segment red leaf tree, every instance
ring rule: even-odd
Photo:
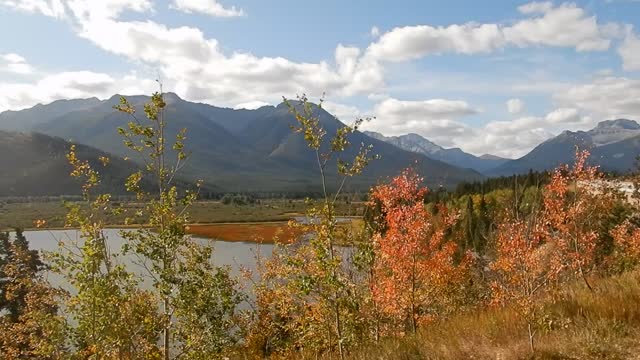
[[[374,234],[376,257],[374,269],[378,281],[372,285],[372,292],[383,313],[389,318],[388,331],[392,332],[409,330],[415,332],[419,324],[441,314],[450,303],[452,292],[459,289],[469,268],[470,257],[466,257],[460,262],[456,261],[457,245],[445,236],[458,217],[448,212],[443,206],[436,217],[426,209],[423,200],[428,191],[422,184],[422,179],[412,169],[407,169],[389,183],[373,188],[371,200],[380,206],[382,214],[379,220],[384,223],[377,228],[385,229]]]
[[[550,182],[545,188],[543,197],[544,209],[544,220],[548,241],[553,241],[562,255],[564,264],[568,270],[582,278],[587,286],[591,288],[586,276],[595,264],[599,222],[604,214],[608,212],[613,202],[608,190],[606,182],[602,181],[597,167],[587,166],[587,160],[590,155],[588,151],[576,151],[576,162],[571,168],[565,165],[557,168],[554,172]]]

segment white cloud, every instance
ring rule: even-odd
[[[28,83],[0,83],[0,111],[8,109],[19,109],[29,107],[37,103],[48,103],[55,100],[69,98],[84,98],[99,95],[106,97],[113,88],[115,81],[112,77],[106,74],[83,71],[78,72],[65,72],[44,77],[34,84]]]
[[[623,68],[626,70],[640,70],[640,40],[633,32],[629,32],[625,39],[619,48],[618,52],[622,59],[623,63]]]
[[[386,135],[399,135],[414,132],[444,147],[458,147],[477,155],[488,153],[505,157],[516,158],[526,154],[535,146],[565,129],[583,129],[593,126],[592,118],[584,115],[579,109],[572,107],[560,107],[542,116],[524,116],[512,120],[498,121],[491,121],[480,127],[473,127],[459,120],[479,112],[466,102],[458,100],[435,99],[420,101],[404,101],[390,98],[377,103],[372,112],[377,119],[364,125],[366,129],[380,132]]]
[[[121,21],[118,16],[125,10],[141,12],[153,10],[150,0],[106,0],[99,2],[84,0],[67,0],[67,15],[79,35],[105,50],[158,70],[168,89],[175,91],[187,99],[207,102],[219,105],[231,106],[258,100],[273,103],[278,102],[282,95],[292,97],[305,91],[310,97],[320,97],[323,92],[332,97],[365,93],[384,86],[383,69],[378,62],[364,58],[358,48],[338,45],[335,54],[335,66],[326,61],[311,63],[294,62],[281,57],[258,57],[248,53],[234,52],[228,55],[222,52],[216,39],[208,38],[197,28],[187,26],[170,27],[151,21]]]
[[[378,41],[369,46],[368,53],[374,58],[386,61],[405,61],[415,59],[432,54],[440,54],[446,52],[453,52],[466,54],[483,53],[489,52],[503,46],[504,40],[500,28],[495,24],[486,24],[482,25],[471,23],[460,25],[451,25],[447,27],[434,27],[426,25],[399,27],[383,34]]]
[[[478,112],[462,100],[433,99],[420,101],[405,101],[392,98],[388,98],[376,104],[371,114],[377,118],[363,126],[368,130],[373,130],[388,135],[400,135],[408,133],[417,133],[445,147],[455,145],[453,139],[471,130],[469,127],[457,121],[461,118]]]
[[[601,51],[610,48],[611,37],[619,35],[621,28],[612,24],[598,24],[596,17],[588,15],[586,11],[569,2],[556,7],[548,2],[542,3],[529,3],[518,8],[527,17],[511,25],[466,23],[467,24],[435,27],[427,25],[408,26],[395,28],[381,36],[379,40],[369,46],[368,52],[370,56],[385,61],[405,61],[420,58],[424,56],[448,52],[466,54],[486,53],[509,46],[527,47],[537,46],[569,47],[581,51]]]
[[[233,6],[229,8],[225,7],[216,0],[174,0],[171,7],[187,13],[200,13],[210,15],[216,17],[234,17],[245,16],[244,9]]]
[[[550,0],[545,2],[533,2],[522,5],[518,7],[519,11],[524,14],[532,14],[541,13],[543,14],[552,10],[553,8],[553,4]]]
[[[32,66],[28,64],[25,58],[17,54],[13,53],[9,53],[7,54],[0,54],[0,71],[24,75],[29,74],[33,72]]]
[[[323,108],[341,121],[346,124],[351,124],[359,118],[363,117],[362,112],[358,108],[354,106],[337,103],[330,101],[325,101],[323,104]]]
[[[380,30],[377,26],[373,26],[370,31],[370,35],[375,38],[377,38],[380,34]]]
[[[578,51],[600,51],[609,49],[610,41],[606,36],[608,29],[598,24],[595,16],[588,16],[585,10],[571,3],[566,3],[554,8],[547,3],[533,3],[520,7],[528,14],[536,12],[542,13],[542,16],[522,20],[504,29],[504,36],[508,42],[520,47],[542,45],[560,47],[573,47]]]
[[[525,105],[523,101],[521,99],[513,98],[514,99],[509,99],[506,103],[507,108],[508,112],[512,114],[516,114],[521,113],[524,109]]]
[[[130,10],[139,12],[152,10],[152,0],[102,0],[98,1],[90,0],[0,0],[0,6],[4,6],[25,12],[34,13],[56,18],[68,18],[72,16],[78,18],[88,20],[100,18],[111,18],[119,16],[125,10]]]
[[[554,96],[555,101],[563,106],[571,107],[575,107],[587,112],[594,118],[601,120],[616,118],[621,118],[640,119],[640,80],[623,77],[605,77],[595,79],[593,82],[574,86],[567,91],[558,93]]]
[[[65,11],[62,0],[0,0],[0,6],[4,6],[29,13],[38,13],[46,16],[58,18],[63,18]]]
[[[578,109],[574,108],[560,108],[553,111],[546,115],[545,120],[549,125],[558,124],[562,124],[566,125],[573,124],[578,124],[584,121],[580,114]]]
[[[250,101],[243,103],[237,104],[232,108],[237,109],[247,109],[251,110],[260,108],[261,107],[271,105],[271,104],[261,101]]]

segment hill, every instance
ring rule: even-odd
[[[3,170],[0,174],[0,196],[40,196],[63,195],[79,195],[81,185],[78,180],[70,177],[71,167],[67,161],[66,156],[71,144],[63,139],[36,133],[25,133],[0,131],[0,166]],[[100,173],[102,180],[98,190],[122,195],[125,191],[123,184],[135,167],[129,162],[88,146],[80,145],[75,149],[79,158],[89,161]],[[110,165],[104,169],[98,158],[102,156],[110,157]]]

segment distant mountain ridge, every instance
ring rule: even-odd
[[[636,159],[640,152],[640,124],[633,120],[625,119],[600,121],[595,128],[587,131],[565,131],[553,138],[549,139],[535,147],[532,151],[520,158],[505,163],[488,172],[489,176],[507,175],[518,173],[524,173],[532,169],[537,171],[552,169],[562,164],[573,164],[576,148],[590,151],[591,155],[589,160],[591,164],[600,166],[602,171],[613,171],[622,173],[632,171],[637,168]]]
[[[371,137],[384,141],[411,152],[419,153],[436,160],[439,160],[458,167],[473,169],[481,173],[494,168],[508,161],[510,159],[505,159],[497,156],[488,154],[478,157],[467,153],[458,148],[454,148],[446,149],[417,134],[412,133],[399,136],[385,136],[380,133],[369,131],[364,132]]]
[[[0,166],[3,170],[0,174],[0,196],[40,196],[63,195],[81,195],[81,184],[79,180],[70,177],[71,167],[66,157],[71,144],[59,138],[37,133],[27,133],[0,131]],[[88,160],[100,174],[101,181],[97,190],[117,194],[126,194],[123,185],[127,177],[136,169],[136,165],[89,146],[79,145],[75,148],[79,159]],[[98,159],[103,156],[111,158],[108,167],[103,167]]]
[[[182,128],[187,128],[187,146],[192,154],[184,175],[190,179],[204,179],[205,183],[222,191],[235,192],[262,192],[319,191],[319,182],[314,155],[307,146],[302,136],[291,131],[290,126],[296,122],[284,104],[263,107],[254,110],[221,108],[205,104],[186,101],[171,92],[165,95],[169,139]],[[121,157],[127,156],[136,159],[123,145],[121,137],[116,132],[117,127],[126,126],[129,117],[112,109],[118,102],[120,95],[115,95],[108,100],[86,99],[58,101],[47,105],[40,105],[20,111],[9,111],[0,113],[0,130],[21,131],[33,131],[61,138],[71,142],[89,145],[105,152]],[[430,186],[450,186],[462,181],[481,179],[483,175],[470,169],[464,169],[415,153],[407,151],[356,131],[350,139],[354,145],[345,155],[346,160],[355,154],[360,144],[371,144],[382,159],[373,161],[361,176],[354,178],[350,188],[366,190],[370,186],[398,173],[405,167],[415,166],[419,172],[425,174]],[[333,134],[342,124],[335,117],[323,110],[317,110],[320,119],[328,134]],[[146,96],[127,96],[142,117],[142,105],[150,99]],[[335,171],[330,171],[328,175],[331,179],[336,177]]]

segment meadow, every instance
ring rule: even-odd
[[[190,209],[189,222],[193,224],[244,223],[250,223],[254,226],[259,223],[264,223],[265,232],[258,231],[257,236],[267,238],[271,238],[276,232],[269,230],[280,226],[270,223],[277,222],[284,223],[296,217],[303,216],[308,206],[304,200],[282,199],[264,199],[255,204],[240,205],[228,204],[218,201],[203,201],[195,202]],[[8,202],[0,201],[0,230],[9,230],[17,227],[25,229],[35,228],[34,220],[45,220],[45,228],[60,228],[64,226],[67,209],[62,201],[38,202],[40,201]],[[121,207],[127,211],[121,215],[106,215],[106,224],[111,227],[123,227],[125,218],[143,208],[143,204],[135,202],[122,202]],[[364,210],[365,203],[360,202],[341,202],[336,204],[337,216],[361,216]],[[241,240],[253,240],[255,235],[248,230],[243,232]],[[238,238],[231,239],[225,235],[225,239],[238,240]],[[200,234],[199,230],[193,233]],[[137,222],[143,222],[139,218]]]

